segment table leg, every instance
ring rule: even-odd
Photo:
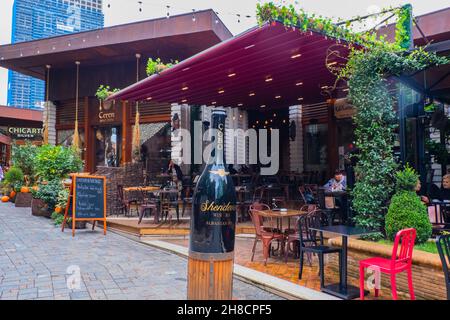
[[[342,258],[341,265],[341,277],[340,282],[342,290],[345,294],[347,291],[347,265],[348,245],[348,239],[346,236],[342,236],[342,251],[341,260]]]

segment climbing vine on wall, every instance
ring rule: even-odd
[[[407,5],[401,8],[381,10],[384,12],[394,12],[397,18],[395,42],[391,43],[375,32],[353,32],[350,28],[350,23],[345,23],[338,27],[330,19],[311,15],[301,10],[297,12],[293,6],[285,7],[279,7],[270,2],[262,5],[258,5],[257,10],[260,25],[266,21],[278,21],[289,27],[296,27],[303,31],[314,31],[346,42],[351,51],[346,65],[340,72],[339,79],[347,81],[349,88],[349,98],[358,111],[354,117],[356,144],[360,151],[356,168],[357,180],[353,192],[353,209],[356,213],[355,222],[360,226],[380,230],[379,236],[381,236],[387,204],[393,191],[394,179],[394,174],[397,167],[393,154],[394,140],[394,130],[397,125],[396,115],[394,109],[394,99],[389,90],[388,80],[393,76],[397,76],[424,69],[430,66],[448,63],[446,58],[440,57],[421,48],[416,48],[411,51],[406,50],[410,47],[411,6]]]

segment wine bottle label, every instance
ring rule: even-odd
[[[213,128],[217,130],[214,147],[214,161],[206,166],[198,182],[194,193],[193,204],[193,213],[191,219],[190,244],[190,251],[198,253],[228,253],[234,251],[235,237],[236,213],[236,195],[234,185],[231,177],[226,169],[224,150],[224,143],[225,139],[224,134],[225,127],[224,126],[226,114],[222,111],[213,112],[212,121]]]

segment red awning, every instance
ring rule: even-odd
[[[330,98],[323,93],[325,86],[333,86],[336,79],[326,66],[327,55],[331,49],[339,49],[339,55],[332,58],[328,63],[341,64],[348,53],[348,48],[338,44],[336,40],[317,33],[286,27],[278,22],[251,29],[244,33],[200,53],[159,74],[145,79],[120,91],[110,98],[133,101],[147,99],[161,103],[180,103],[192,105],[210,105],[251,108],[287,106],[301,103],[311,104]]]

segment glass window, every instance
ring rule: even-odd
[[[95,128],[95,153],[96,165],[99,166],[116,167],[120,166],[121,152],[121,134],[120,127],[104,127],[100,128]]]
[[[328,124],[310,124],[305,126],[304,147],[305,171],[322,171],[327,169],[328,161],[327,146]]]

